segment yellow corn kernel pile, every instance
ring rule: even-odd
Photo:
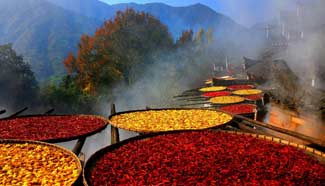
[[[174,110],[155,110],[134,112],[117,115],[111,118],[111,124],[119,128],[133,131],[142,132],[157,132],[162,131],[183,130],[187,130],[204,129],[214,127],[228,122],[233,118],[229,114],[217,111],[207,110],[194,109],[188,110]]]
[[[209,100],[211,103],[220,104],[229,104],[243,102],[245,99],[241,97],[237,96],[221,96],[217,97],[214,97]]]
[[[220,86],[214,86],[210,87],[206,87],[199,89],[199,91],[204,92],[217,91],[221,91],[226,89],[228,87]]]
[[[251,95],[258,94],[262,93],[262,91],[258,89],[245,89],[241,90],[238,90],[233,92],[233,94],[240,95]]]
[[[45,185],[54,186],[59,185],[65,186],[72,185],[79,175],[78,163],[73,156],[68,153],[54,147],[37,144],[26,143],[24,144],[0,144],[0,185],[29,185]]]

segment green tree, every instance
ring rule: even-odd
[[[178,40],[176,41],[176,45],[177,47],[181,47],[185,45],[189,45],[193,44],[193,32],[190,28],[190,30],[186,30],[182,32],[182,34]]]
[[[84,113],[88,113],[86,114],[94,113],[93,108],[96,101],[95,97],[91,96],[91,95],[86,93],[79,88],[76,83],[76,80],[70,76],[64,76],[57,86],[54,82],[49,82],[43,87],[41,92],[43,101],[45,101],[45,104],[55,108],[57,113],[72,114],[79,113],[77,114]]]
[[[0,94],[0,102],[1,106],[5,107],[9,107],[15,109],[22,106],[34,106],[39,100],[39,89],[38,84],[34,76],[34,74],[31,70],[29,64],[25,63],[22,56],[17,55],[13,49],[11,44],[10,44],[0,46],[0,85],[1,89]]]

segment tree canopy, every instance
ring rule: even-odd
[[[20,106],[28,106],[33,104],[38,101],[38,97],[39,89],[38,84],[34,76],[34,74],[31,70],[29,64],[25,63],[22,56],[17,55],[13,49],[11,44],[9,44],[0,46],[0,85],[1,89],[0,94],[0,104],[4,107],[12,107],[14,108]]]
[[[99,28],[95,32],[94,36],[84,35],[80,38],[79,49],[75,57],[71,52],[64,62],[68,73],[77,78],[78,85],[86,92],[94,94],[99,91],[99,87],[106,87],[111,86],[115,81],[123,80],[129,83],[136,80],[139,73],[140,66],[151,62],[155,52],[161,52],[169,50],[173,47],[173,40],[166,26],[162,24],[159,20],[148,14],[143,12],[137,12],[132,9],[128,9],[123,12],[117,12],[114,19],[107,21]]]

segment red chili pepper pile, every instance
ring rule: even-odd
[[[112,151],[101,156],[90,171],[90,185],[198,185],[241,185],[245,184],[260,185],[321,185],[325,179],[325,166],[316,160],[295,147],[278,144],[274,142],[259,139],[248,136],[218,132],[206,131],[195,131],[173,134],[161,135],[145,140],[141,140],[130,142]]]
[[[0,120],[0,139],[10,139],[33,140],[46,141],[50,140],[59,139],[66,139],[75,137],[83,135],[98,130],[106,125],[105,121],[99,118],[91,116],[79,115],[73,116],[49,116],[31,117],[27,117],[5,120]]]
[[[201,95],[204,97],[213,97],[224,96],[228,96],[232,94],[231,92],[223,91],[219,92],[208,92]]]
[[[244,96],[245,98],[252,101],[256,101],[262,99],[262,95],[260,94],[253,94],[255,95],[250,95]]]
[[[221,110],[229,112],[233,114],[246,114],[255,112],[256,106],[257,105],[249,104],[234,104],[236,105],[231,105],[222,107],[220,108]]]
[[[230,85],[232,86],[228,86],[227,89],[232,90],[232,91],[246,89],[250,89],[254,88],[254,85]]]

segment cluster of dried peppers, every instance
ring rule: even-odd
[[[235,104],[233,105],[225,106],[220,108],[220,110],[226,111],[233,114],[247,114],[254,113],[257,107],[256,105],[252,104]]]
[[[261,100],[263,98],[262,94],[255,94],[251,95],[247,95],[243,97],[248,100],[253,101]]]
[[[79,175],[79,167],[78,160],[68,153],[58,148],[51,146],[27,143],[23,144],[9,143],[8,144],[0,143],[0,185],[56,185],[69,186],[73,184]]]
[[[222,91],[218,92],[207,92],[201,95],[204,97],[213,97],[224,96],[228,96],[232,94],[231,92],[225,91]]]
[[[237,90],[248,89],[252,89],[256,87],[253,85],[230,85],[232,86],[228,86],[227,89],[234,91]]]
[[[0,139],[10,139],[33,140],[37,140],[41,141],[57,139],[66,139],[78,136],[84,135],[102,128],[106,125],[106,121],[100,118],[92,116],[82,115],[73,115],[69,116],[56,116],[24,117],[12,119],[0,120]]]
[[[155,132],[164,131],[181,130],[185,130],[204,129],[214,127],[228,122],[232,120],[232,116],[226,113],[217,111],[200,109],[192,109],[176,110],[170,109],[168,110],[153,110],[132,112],[121,114],[114,116],[110,119],[112,125],[115,125],[116,127],[133,131],[144,132]]]
[[[90,185],[203,185],[243,185],[251,183],[253,185],[321,185],[325,179],[325,166],[315,159],[294,147],[255,138],[249,136],[209,131],[193,131],[180,133],[161,135],[144,140],[139,140],[130,142],[112,151],[106,153],[101,156],[90,171]]]

